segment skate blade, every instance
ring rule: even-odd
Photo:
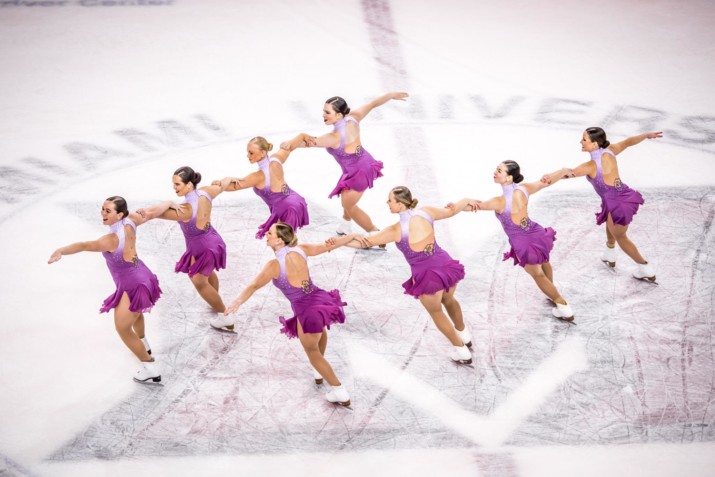
[[[317,378],[315,379],[314,380],[316,385],[321,385],[323,383],[323,379],[321,378]]]
[[[577,324],[574,320],[575,316],[574,314],[574,316],[566,318],[553,316],[558,320],[576,326]]]
[[[601,259],[602,263],[611,269],[615,269],[616,265],[616,262],[612,262],[605,260]]]
[[[351,405],[351,401],[349,399],[348,401],[340,402],[334,402],[331,404],[337,405],[343,407],[348,407]]]
[[[643,277],[641,278],[633,276],[636,280],[642,281],[653,285],[659,285],[659,284],[656,280],[656,276],[650,277]]]
[[[235,325],[230,325],[233,327],[230,329],[226,327],[217,327],[211,324],[210,323],[210,327],[213,329],[224,333],[237,334],[237,332],[235,328]]]
[[[452,360],[454,363],[462,365],[471,365],[473,361],[471,358],[467,360]]]
[[[135,382],[143,384],[152,384],[161,382],[161,376],[156,376],[158,377],[151,377],[144,380],[140,380],[135,377],[133,379]]]

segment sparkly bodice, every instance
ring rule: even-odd
[[[253,187],[254,192],[270,206],[277,200],[279,200],[291,194],[291,190],[285,182],[283,185],[280,192],[276,192],[272,191],[270,185],[270,162],[276,162],[280,163],[280,160],[273,158],[266,157],[257,163],[259,170],[264,173],[265,180],[262,188]]]
[[[334,130],[339,132],[341,141],[338,148],[326,148],[327,151],[340,163],[344,161],[358,161],[365,151],[360,144],[354,153],[347,153],[344,149],[346,140],[345,127],[347,122],[352,122],[359,124],[358,120],[351,116],[347,116],[334,124]]]
[[[179,224],[185,237],[188,239],[194,237],[202,235],[209,232],[212,228],[209,222],[203,230],[196,227],[196,220],[200,196],[206,197],[212,203],[212,198],[207,192],[200,190],[195,190],[188,193],[184,197],[184,203],[190,204],[192,208],[192,218],[187,222],[180,221]]]
[[[532,227],[533,223],[527,215],[519,224],[515,224],[512,219],[511,214],[511,209],[514,191],[519,190],[524,193],[527,199],[529,198],[529,194],[524,187],[514,183],[506,185],[502,185],[503,195],[505,202],[504,210],[500,213],[495,211],[496,216],[500,222],[506,234],[510,236],[521,231],[527,231]]]
[[[421,210],[409,209],[399,213],[401,230],[401,240],[396,243],[396,247],[402,252],[406,259],[411,265],[417,262],[428,258],[442,250],[436,242],[436,240],[421,251],[413,251],[409,244],[409,222],[415,216],[425,218],[432,226],[433,222],[432,216]]]
[[[288,280],[286,273],[286,268],[285,259],[287,254],[293,252],[300,254],[307,262],[307,257],[304,251],[299,247],[290,247],[286,246],[276,251],[276,257],[280,266],[280,273],[278,278],[273,279],[273,283],[277,288],[281,290],[288,300],[292,303],[313,292],[316,288],[309,275],[307,280],[304,280],[300,287],[293,286]]]
[[[133,257],[133,261],[126,261],[123,254],[125,246],[125,226],[130,225],[136,232],[136,224],[130,219],[126,218],[117,222],[110,226],[110,233],[117,235],[119,240],[119,244],[116,250],[112,252],[106,251],[101,253],[105,259],[109,269],[112,275],[119,274],[127,270],[136,268],[139,261],[137,256]]]
[[[610,191],[614,190],[618,191],[628,187],[621,182],[620,178],[616,178],[613,186],[606,184],[603,178],[602,163],[602,155],[606,153],[616,156],[611,150],[601,148],[590,152],[591,159],[596,163],[597,173],[594,179],[587,175],[586,177],[588,181],[593,187],[597,194],[602,197]]]

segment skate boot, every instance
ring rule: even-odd
[[[217,330],[234,332],[234,322],[233,318],[226,316],[221,315],[223,314],[218,314],[216,318],[210,320],[210,326]]]
[[[311,367],[313,371],[314,381],[315,379],[315,384],[319,385],[323,383],[323,378],[321,374],[314,368]]]
[[[337,228],[336,232],[338,236],[346,235],[352,233],[352,229],[351,222],[352,221],[341,218],[340,221],[341,221]]]
[[[616,263],[615,262],[617,253],[617,249],[615,246],[611,248],[607,246],[603,252],[601,256],[601,260],[606,264],[612,268],[615,268]]]
[[[161,377],[158,371],[154,362],[141,362],[141,367],[135,374],[133,379],[137,382],[145,383],[150,380],[154,382],[161,382]]]
[[[449,357],[454,361],[461,364],[472,364],[472,357],[470,352],[466,345],[461,346],[453,346],[453,349]]]
[[[332,386],[331,390],[325,394],[326,399],[330,402],[343,406],[350,406],[350,400],[349,395],[346,389],[341,385],[339,386]]]
[[[472,345],[472,338],[468,328],[467,329],[466,324],[464,328],[462,331],[458,330],[455,327],[455,330],[457,334],[462,341],[464,345],[471,349]]]
[[[554,317],[570,322],[574,320],[574,314],[572,308],[567,304],[563,305],[563,304],[556,303],[556,307],[552,309],[552,313]]]
[[[145,349],[150,356],[152,354],[151,349],[151,348],[146,337],[142,337],[141,340],[144,345]]]
[[[646,263],[637,265],[637,270],[633,274],[634,277],[638,279],[647,281],[655,283],[656,277],[654,268],[651,263],[650,265],[647,261]]]

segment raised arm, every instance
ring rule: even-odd
[[[165,201],[146,208],[140,208],[135,212],[129,214],[129,218],[138,226],[150,220],[161,217],[163,215],[168,212],[173,213],[178,217],[179,205],[171,201]]]
[[[591,176],[595,176],[596,172],[596,163],[590,160],[581,164],[575,168],[563,168],[543,176],[540,181],[547,186],[552,185],[562,179],[566,179],[578,177],[582,177],[587,175]]]
[[[274,259],[268,262],[257,276],[253,280],[241,293],[224,312],[225,317],[235,312],[259,289],[266,285],[273,279],[278,277],[280,272],[280,266],[277,260]]]
[[[157,218],[175,221],[186,221],[190,219],[192,215],[191,207],[187,204],[176,204],[170,201],[167,201],[145,208],[138,209],[135,213],[144,218],[143,222]],[[168,202],[168,207],[165,207]]]
[[[356,238],[359,234],[348,234],[338,237],[330,237],[320,244],[302,244],[298,246],[309,256],[315,256],[323,253],[332,251],[333,250],[346,245],[355,240],[356,244],[352,245],[356,248],[360,248],[359,242]]]
[[[243,178],[231,177],[226,177],[220,180],[214,180],[211,185],[220,187],[225,192],[229,192],[241,190],[253,187],[262,186],[265,179],[262,171],[256,171]]]
[[[637,145],[646,139],[650,139],[661,138],[663,134],[662,132],[648,132],[636,136],[630,137],[626,139],[615,144],[611,144],[609,147],[613,152],[614,154],[618,155],[626,149],[631,146]]]
[[[78,242],[67,245],[59,248],[53,252],[48,260],[48,264],[54,263],[60,260],[62,256],[74,254],[85,251],[96,252],[114,251],[119,245],[119,240],[116,234],[107,234],[94,241]]]
[[[375,108],[380,106],[391,100],[399,100],[404,101],[409,95],[405,92],[389,92],[372,100],[370,102],[352,110],[348,115],[355,117],[359,122],[370,112]]]
[[[472,199],[471,203],[475,206],[477,210],[481,211],[485,210],[502,211],[505,206],[504,196],[498,196],[490,199],[486,201],[480,201],[476,199]]]
[[[309,147],[311,141],[315,139],[315,138],[305,133],[299,133],[298,135],[291,139],[287,141],[281,142],[279,150],[275,153],[270,156],[275,157],[281,161],[281,163],[285,163],[285,162],[292,151],[300,147]]]
[[[444,208],[432,207],[422,207],[434,220],[440,220],[452,217],[462,211],[467,210],[474,210],[471,199],[467,198],[463,198],[458,201],[448,203]]]

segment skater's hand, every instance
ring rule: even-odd
[[[59,249],[55,251],[54,251],[48,260],[48,264],[51,264],[56,262],[60,260],[62,256],[62,255]]]
[[[398,100],[405,101],[409,95],[408,93],[404,92],[392,92],[388,94],[390,94],[390,98],[393,100]]]
[[[650,132],[646,134],[646,137],[649,139],[661,138],[663,137],[663,133],[661,132]]]
[[[357,241],[360,245],[360,247],[364,248],[368,248],[373,246],[373,245],[366,236],[358,234],[354,234],[353,240]]]
[[[545,174],[540,180],[540,182],[551,185],[553,181],[550,174]]]
[[[226,309],[223,313],[224,316],[227,316],[237,311],[240,307],[242,303],[238,300],[236,300],[228,307]]]
[[[280,144],[280,148],[284,150],[291,151],[291,144],[289,141],[285,141]]]
[[[146,219],[147,215],[147,213],[146,209],[142,208],[138,209],[137,209],[135,213],[139,215],[144,219]]]

